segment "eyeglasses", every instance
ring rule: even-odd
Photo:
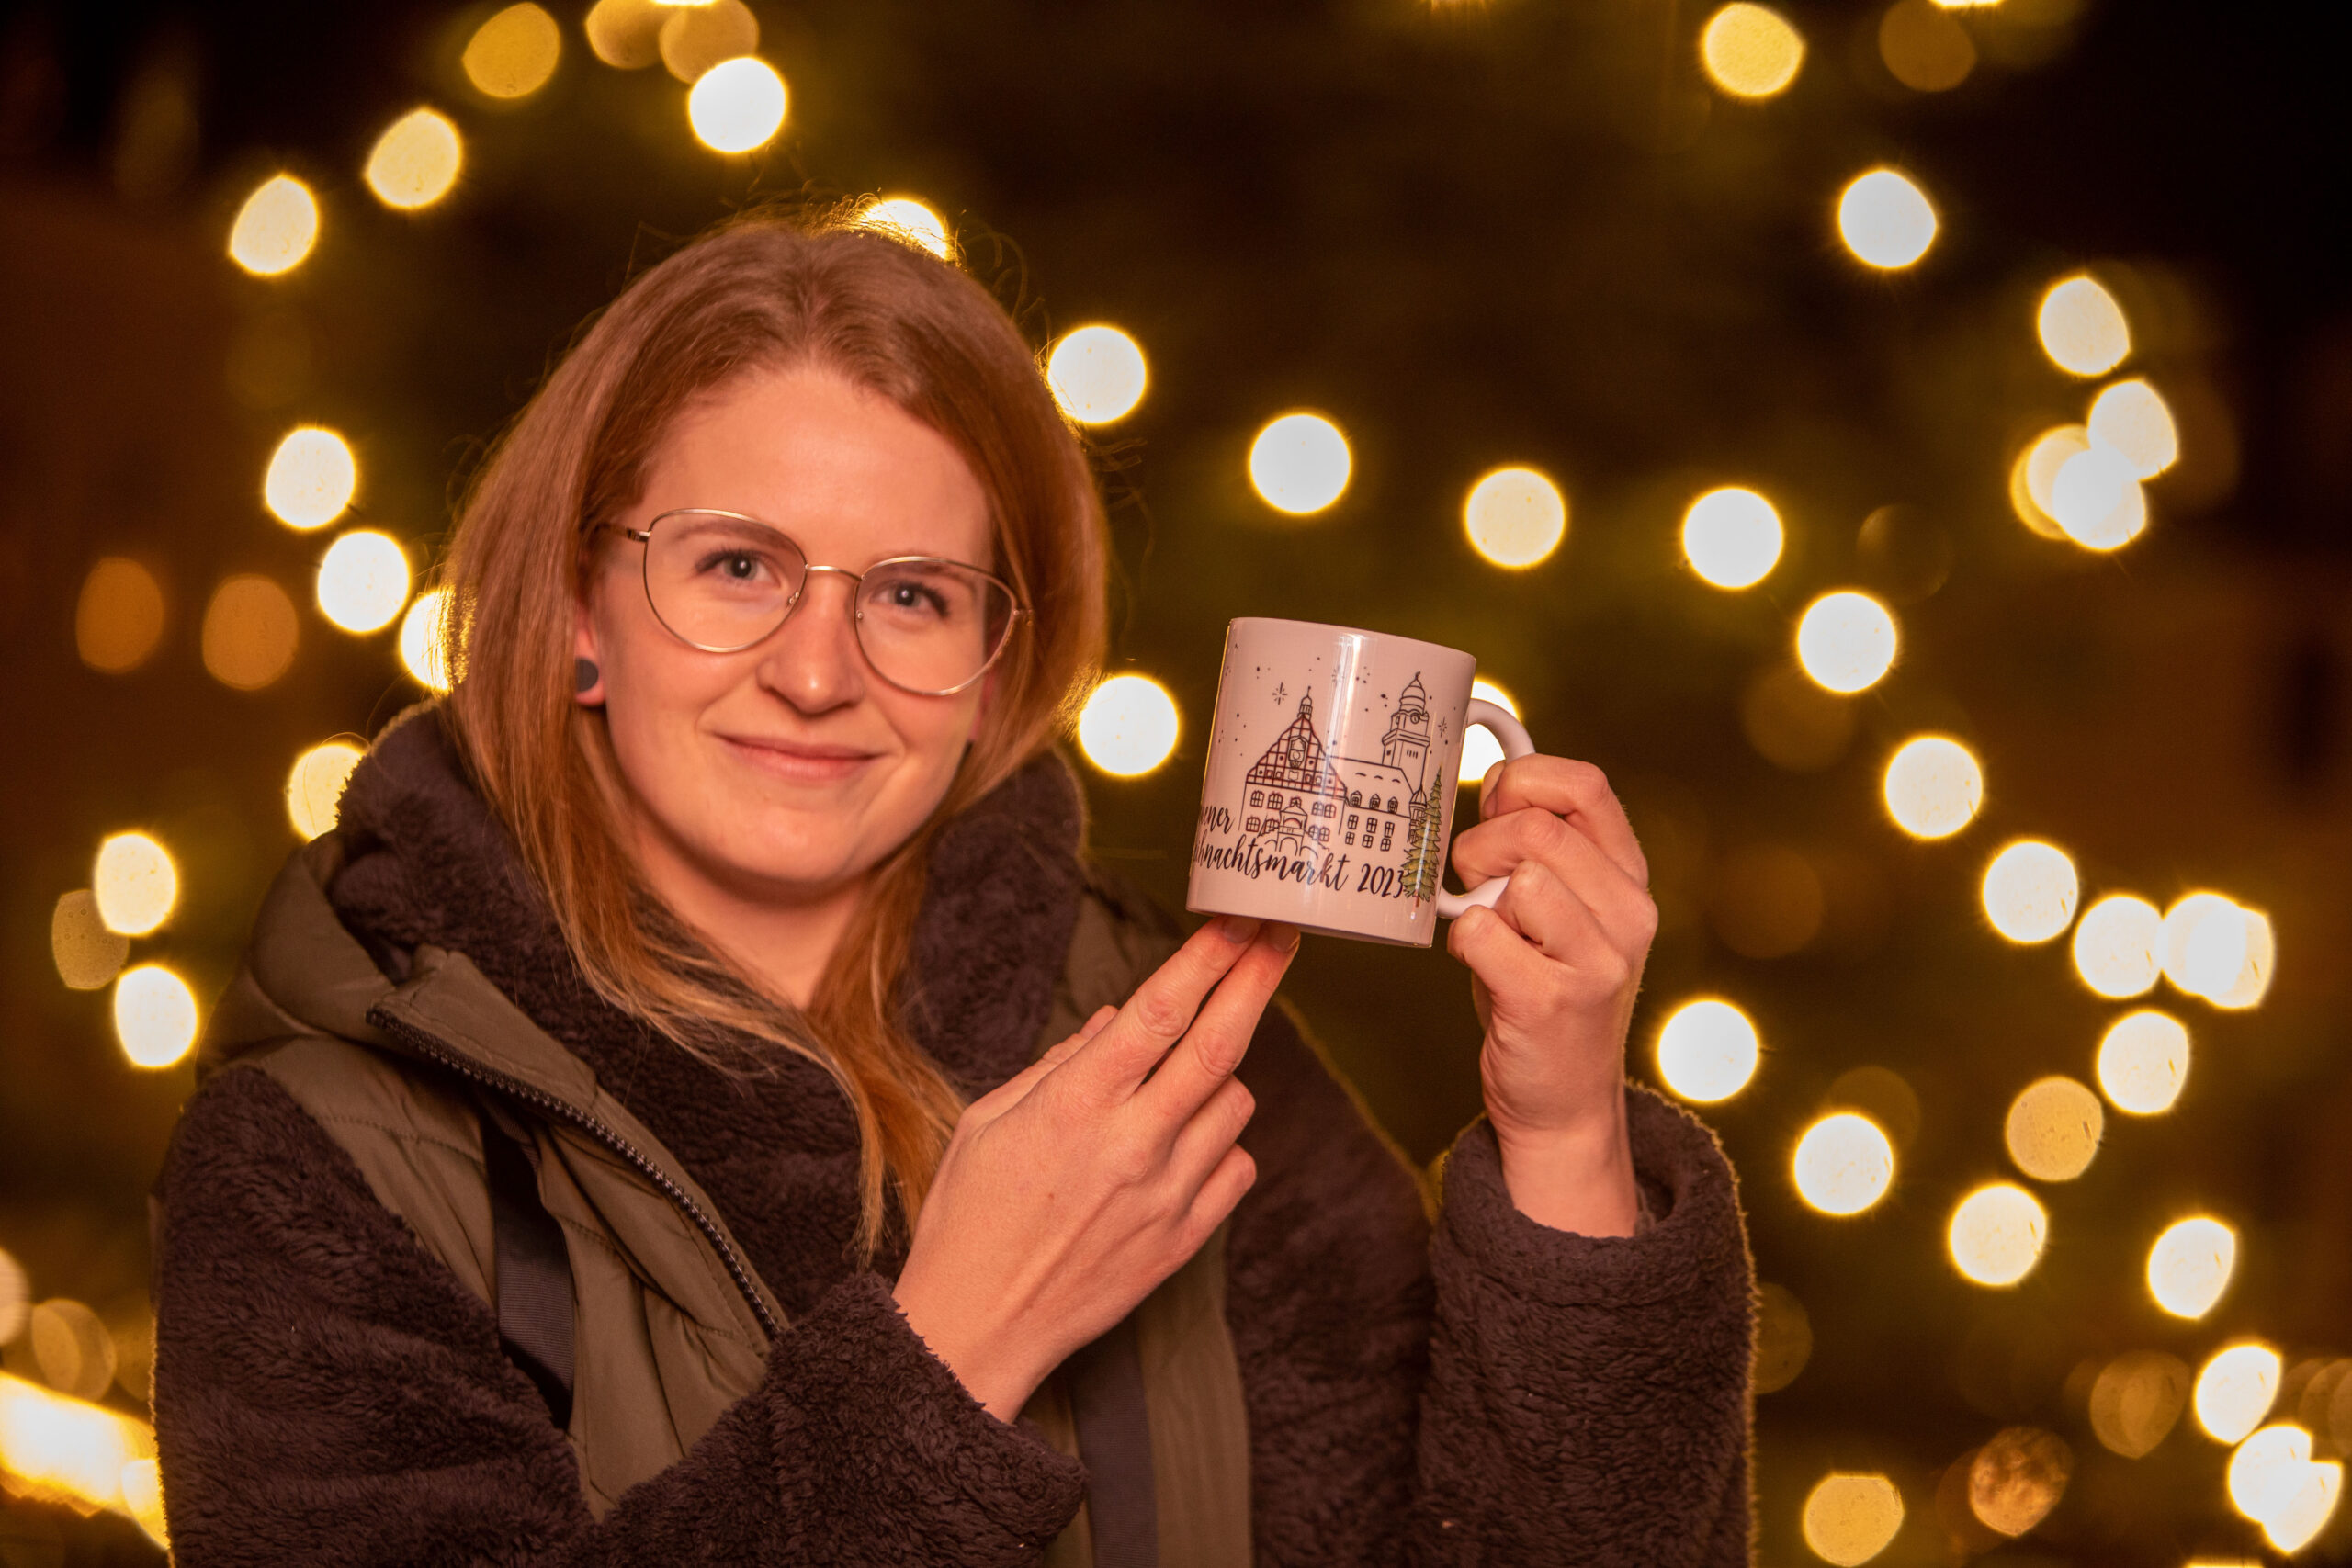
[[[665,628],[693,648],[718,654],[751,649],[775,632],[800,604],[809,576],[828,572],[847,578],[854,588],[854,634],[868,663],[886,682],[915,694],[951,695],[979,679],[1002,652],[1023,612],[1011,585],[977,567],[938,557],[910,556],[880,560],[861,572],[809,563],[799,546],[774,527],[741,513],[707,509],[678,509],[657,515],[642,531],[613,525],[616,531],[644,545],[643,581],[650,607]]]

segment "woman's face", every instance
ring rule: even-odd
[[[688,646],[655,618],[642,583],[644,545],[608,534],[577,625],[577,651],[596,664],[600,678],[580,699],[604,706],[616,758],[637,808],[639,845],[658,886],[682,873],[737,898],[800,903],[840,894],[912,835],[944,797],[983,713],[988,681],[945,697],[912,694],[879,678],[863,657],[854,630],[853,582],[839,574],[810,573],[797,606],[768,638],[736,653],[714,654]],[[797,542],[809,562],[860,571],[888,557],[928,554],[988,568],[991,537],[986,497],[968,466],[944,438],[887,400],[820,370],[755,373],[696,405],[678,420],[651,458],[641,499],[622,521],[638,531],[665,512],[690,507],[738,512],[770,524]]]

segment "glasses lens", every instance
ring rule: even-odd
[[[665,514],[651,528],[645,560],[647,592],[657,616],[678,637],[707,650],[722,651],[747,647],[762,639],[783,621],[805,575],[806,560],[787,538],[763,525],[718,513],[686,512]]]
[[[943,693],[966,684],[985,670],[1001,648],[1012,624],[1013,601],[1006,587],[971,567],[945,560],[922,559],[882,564],[866,575],[859,594],[858,636],[868,659],[882,677],[913,692]]]

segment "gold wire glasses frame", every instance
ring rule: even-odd
[[[642,580],[653,615],[673,636],[701,651],[730,654],[757,645],[782,626],[800,603],[809,577],[823,572],[846,578],[852,585],[854,634],[868,665],[888,682],[918,695],[953,695],[980,679],[1002,653],[1025,612],[1011,584],[978,568],[941,557],[910,556],[885,558],[860,571],[810,563],[799,544],[771,525],[749,515],[715,509],[684,508],[660,513],[641,529],[605,525],[643,546]]]

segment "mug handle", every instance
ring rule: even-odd
[[[1532,754],[1536,749],[1525,727],[1506,709],[1485,699],[1473,698],[1466,710],[1464,724],[1487,727],[1501,742],[1506,761]],[[1436,914],[1440,919],[1457,919],[1474,905],[1492,909],[1507,886],[1508,877],[1493,877],[1460,896],[1447,891],[1441,882],[1436,897]]]

